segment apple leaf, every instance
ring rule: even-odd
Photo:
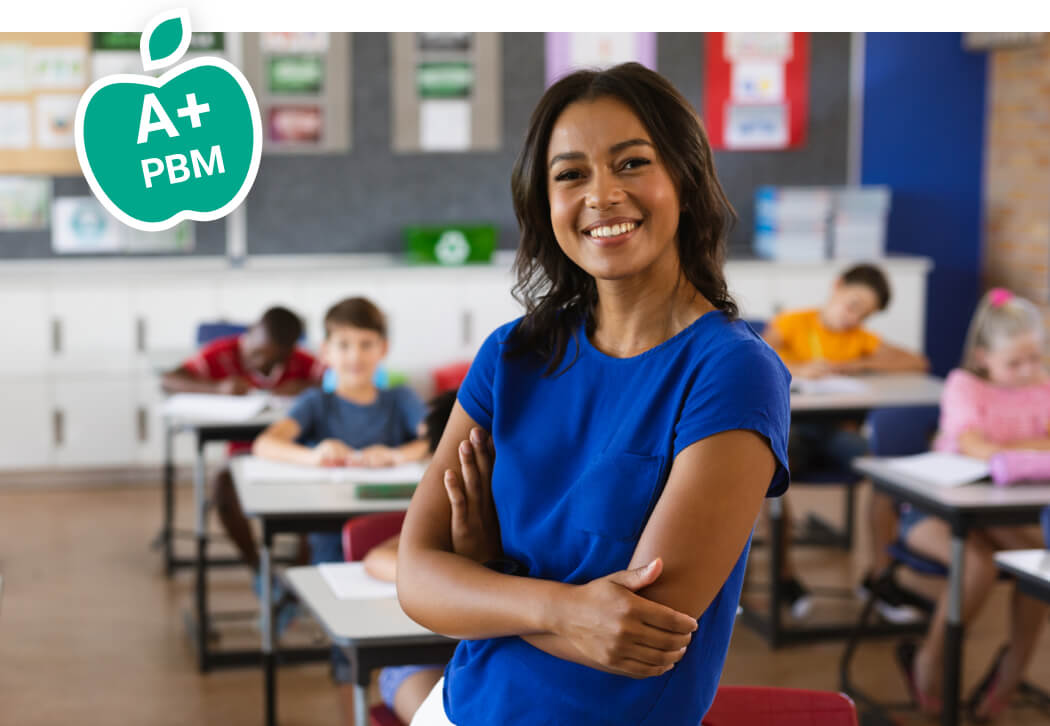
[[[181,17],[175,17],[164,21],[157,26],[150,35],[148,43],[150,61],[157,62],[170,56],[177,51],[183,39],[184,29]]]

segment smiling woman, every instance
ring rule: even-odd
[[[753,525],[763,497],[786,490],[789,375],[772,350],[738,317],[721,269],[731,209],[714,174],[710,148],[696,113],[666,79],[636,63],[605,70],[575,72],[549,88],[536,108],[511,180],[520,231],[516,292],[527,313],[490,334],[471,366],[441,442],[406,517],[399,550],[398,593],[405,611],[422,625],[464,641],[413,724],[697,724],[710,705],[725,661]]]

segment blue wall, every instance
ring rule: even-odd
[[[986,55],[964,52],[959,33],[866,33],[861,183],[890,185],[893,191],[887,246],[889,252],[928,256],[934,265],[929,278],[926,320],[926,347],[934,372],[942,375],[957,365],[970,316],[979,296],[982,229],[982,194],[985,109]]]

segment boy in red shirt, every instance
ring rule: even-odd
[[[258,389],[278,395],[291,397],[321,383],[325,366],[316,358],[295,345],[303,333],[302,320],[285,307],[271,307],[244,333],[218,339],[202,347],[197,354],[183,362],[178,368],[165,374],[162,379],[163,389],[169,393],[189,392],[242,395]],[[229,469],[224,467],[215,478],[212,496],[222,524],[243,558],[256,574],[256,592],[262,591],[258,579],[259,561],[250,526],[240,506]],[[250,453],[251,441],[230,443],[229,455]],[[305,540],[301,544],[301,557],[305,563],[308,557]]]

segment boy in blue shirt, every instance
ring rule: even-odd
[[[372,303],[365,298],[355,297],[341,301],[329,309],[324,320],[325,340],[321,347],[323,360],[336,377],[335,391],[309,390],[298,398],[286,417],[269,426],[254,442],[253,453],[264,458],[311,466],[390,466],[423,459],[429,454],[428,441],[421,437],[425,408],[413,390],[402,386],[380,390],[374,383],[376,371],[388,349],[385,315]],[[353,692],[351,666],[338,649],[332,648],[333,679],[340,685],[340,699],[347,724],[353,721]],[[309,536],[312,563],[343,561],[340,533],[318,533]]]

